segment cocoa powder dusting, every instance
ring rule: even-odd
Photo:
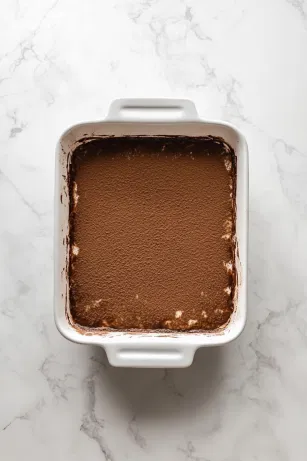
[[[233,311],[236,280],[235,255],[235,219],[236,159],[233,149],[221,139],[212,137],[132,137],[88,139],[74,150],[69,175],[70,211],[70,258],[69,267],[70,289],[70,309],[73,322],[84,327],[129,330],[133,329],[150,330],[215,330],[226,324]]]

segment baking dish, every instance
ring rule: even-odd
[[[233,126],[224,122],[206,121],[199,118],[194,104],[190,100],[176,99],[119,99],[111,104],[107,118],[103,121],[86,123],[73,126],[62,135],[58,143],[56,151],[55,204],[55,293],[54,298],[55,320],[58,329],[63,336],[74,342],[102,346],[105,350],[109,361],[113,366],[136,367],[187,367],[192,363],[195,352],[199,347],[223,345],[235,339],[242,331],[246,322],[247,296],[247,242],[248,220],[248,150],[244,136]],[[234,312],[224,330],[213,332],[132,332],[117,331],[103,332],[87,332],[74,327],[70,322],[69,307],[69,284],[67,268],[69,255],[69,194],[67,181],[72,152],[86,137],[101,136],[158,135],[214,136],[223,138],[234,150],[237,160],[236,228],[237,244],[236,264],[238,276],[238,286]]]

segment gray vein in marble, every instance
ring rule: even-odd
[[[256,362],[256,366],[255,371],[257,374],[262,366],[266,367],[280,374],[281,369],[280,367],[277,363],[275,358],[271,356],[268,356],[259,351],[253,344],[254,343],[250,343],[250,346],[253,350],[255,354],[257,359]]]
[[[280,402],[276,401],[271,397],[268,398],[262,394],[258,377],[253,373],[247,376],[244,381],[237,387],[233,387],[228,390],[229,394],[235,395],[238,400],[246,405],[251,404],[256,408],[263,410],[264,414],[267,416],[271,415],[277,417],[281,416]],[[250,395],[251,393],[255,393],[260,396],[256,397]]]
[[[15,18],[18,19],[20,11],[20,4],[19,0],[15,0],[15,5],[16,3],[15,10]]]
[[[94,375],[88,378],[86,382],[87,393],[89,401],[88,404],[88,411],[83,415],[80,430],[82,432],[88,437],[93,440],[98,444],[100,450],[104,457],[105,461],[114,461],[114,458],[111,452],[107,446],[103,436],[102,432],[104,428],[104,420],[97,418],[95,411],[96,397],[95,390],[95,386]]]
[[[10,138],[14,138],[15,136],[23,131],[23,128],[21,127],[15,127],[13,128],[12,128],[9,136]]]
[[[30,43],[26,45],[20,43],[20,50],[19,57],[14,60],[10,68],[13,74],[18,68],[20,66],[27,60],[27,55],[30,54],[38,61],[41,62],[41,60],[35,51],[33,43]]]
[[[147,445],[146,439],[141,435],[139,428],[136,422],[136,416],[134,415],[132,419],[129,422],[127,431],[134,441],[141,449],[145,449]]]
[[[23,90],[25,91],[17,92],[7,93],[0,95],[0,99],[3,99],[14,96],[20,96],[31,92],[28,90]],[[5,78],[5,80],[9,80],[9,78]]]
[[[254,125],[244,114],[244,107],[242,103],[238,94],[238,90],[241,86],[241,83],[234,77],[230,75],[229,80],[226,84],[218,85],[219,89],[225,93],[226,99],[226,109],[230,116],[234,119],[238,119],[249,124]]]
[[[2,429],[2,431],[4,431],[10,427],[15,421],[20,420],[28,420],[29,418],[28,414],[26,412],[25,414],[18,416],[17,416],[12,420],[5,426]]]
[[[41,319],[39,319],[36,325],[37,325],[37,330],[40,335],[48,342],[50,342],[49,339],[48,331],[46,323]]]
[[[175,385],[174,381],[173,374],[172,370],[165,369],[164,372],[164,376],[163,374],[162,380],[166,385],[169,390],[176,396],[179,397],[183,397],[183,394],[180,392],[179,391]]]
[[[306,154],[300,151],[292,145],[287,143],[281,139],[275,139],[272,145],[272,148],[281,187],[283,193],[290,203],[302,210],[304,214],[307,214],[307,205],[306,196],[307,190],[305,177],[307,172],[307,167],[305,163]],[[284,152],[279,150],[280,146]]]
[[[281,366],[274,355],[274,350],[269,350],[268,353],[264,353],[263,348],[262,341],[265,335],[261,336],[263,330],[266,326],[273,325],[277,326],[280,324],[279,319],[288,317],[292,311],[296,311],[300,303],[289,298],[286,308],[280,311],[269,311],[266,317],[262,321],[257,323],[251,334],[255,337],[247,345],[253,352],[255,361],[251,363],[248,374],[238,387],[237,386],[228,391],[237,395],[241,398],[243,397],[254,403],[265,411],[277,416],[280,415],[279,404],[273,400],[269,400],[264,397],[261,398],[249,395],[252,388],[256,389],[258,394],[260,387],[260,371],[266,369],[271,373],[273,373],[281,382],[283,378],[283,371]],[[244,356],[241,351],[242,359],[244,362],[245,360]],[[300,326],[304,323],[300,321]]]
[[[37,35],[41,28],[44,22],[50,13],[55,9],[58,4],[60,0],[55,0],[49,8],[48,8],[39,21],[38,25],[34,28],[34,29],[22,43],[30,39],[32,39]]]
[[[259,336],[262,331],[263,328],[272,324],[278,325],[279,321],[279,319],[283,318],[287,318],[287,317],[292,311],[296,311],[300,303],[292,299],[288,298],[288,301],[285,310],[275,311],[268,310],[268,315],[260,322],[258,322],[256,329],[256,334],[254,339],[250,344],[254,349],[255,350],[256,350],[255,343],[257,344],[259,339]]]
[[[286,2],[293,6],[298,12],[303,20],[306,20],[307,16],[305,9],[306,2],[304,1],[306,0],[286,0]]]
[[[304,344],[307,349],[307,322],[301,318],[300,319],[299,323],[297,327],[297,331],[299,334],[301,338],[304,343]]]
[[[217,83],[215,82],[217,78],[217,77],[215,69],[209,65],[208,60],[206,56],[201,56],[200,59],[200,64],[203,68],[204,70],[204,74],[202,79],[202,83],[187,83],[186,87],[189,89],[193,89],[204,88],[208,87],[212,82]]]
[[[194,453],[196,453],[196,450],[192,442],[193,441],[188,441],[186,447],[184,448],[179,447],[178,450],[179,451],[183,453],[184,453],[185,457],[184,459],[187,461],[210,461],[209,459],[201,456],[198,456]]]
[[[287,305],[285,309],[281,311],[269,311],[267,317],[257,324],[254,334],[254,339],[250,341],[248,345],[255,354],[255,363],[251,370],[251,374],[249,378],[245,382],[241,384],[239,392],[242,392],[243,388],[251,381],[258,381],[260,369],[266,368],[270,370],[275,374],[281,377],[281,367],[279,363],[277,363],[276,358],[269,354],[265,354],[261,349],[260,340],[260,335],[265,327],[269,325],[273,322],[279,324],[278,320],[283,317],[286,318],[290,312],[297,309],[298,303],[293,300],[289,299]]]
[[[192,8],[187,6],[185,12],[184,17],[186,20],[191,22],[193,20],[193,16],[191,12]]]
[[[68,394],[70,390],[75,389],[68,383],[73,376],[73,374],[68,372],[63,373],[63,377],[59,376],[55,376],[53,366],[58,364],[56,357],[52,354],[46,358],[39,369],[39,370],[45,378],[52,393],[57,400],[63,399],[67,401],[68,399]]]
[[[26,412],[20,415],[16,416],[8,423],[2,428],[2,431],[5,431],[14,424],[14,423],[19,420],[24,421],[32,420],[31,419],[36,413],[40,413],[42,410],[46,405],[46,403],[44,399],[43,398],[38,401],[38,402],[33,408]]]
[[[5,181],[11,185],[11,186],[19,197],[23,204],[29,209],[30,209],[33,214],[39,219],[41,218],[41,214],[27,201],[23,195],[19,190],[8,176],[1,170],[0,171],[0,177],[2,176]]]
[[[157,22],[153,20],[148,24],[150,31],[151,31],[153,35],[154,47],[157,57],[161,57],[160,44],[162,36],[163,38],[164,32],[164,27],[166,26],[160,24],[160,22],[157,23]]]
[[[128,9],[127,14],[130,20],[137,24],[141,16],[155,3],[156,3],[156,0],[142,0],[137,3],[138,2],[133,2],[127,5]]]
[[[252,403],[256,405],[257,407],[261,408],[268,414],[276,416],[281,416],[281,412],[279,407],[277,403],[271,400],[267,400],[264,398],[255,397],[247,396],[247,400]]]
[[[216,70],[212,67],[209,65],[208,60],[205,56],[201,56],[200,63],[201,65],[204,69],[206,73],[206,79],[210,80],[209,81],[217,79]]]
[[[284,140],[280,138],[276,138],[274,141],[273,145],[274,147],[278,144],[282,144],[284,146],[285,150],[289,155],[298,154],[305,159],[307,154],[307,150],[306,153],[304,153],[299,150],[294,146],[290,144],[285,142]]]
[[[16,113],[16,109],[12,114],[8,113],[7,112],[7,117],[11,119],[13,122],[13,126],[10,131],[9,138],[13,138],[15,137],[24,130],[27,126],[27,124],[18,121]]]
[[[6,53],[0,58],[0,62],[4,60],[4,58],[8,58],[14,53],[18,50],[18,55],[12,62],[9,67],[9,71],[10,75],[4,79],[9,79],[22,64],[27,61],[27,56],[29,53],[41,64],[42,60],[38,55],[35,50],[33,40],[38,34],[42,27],[44,22],[48,16],[56,7],[60,0],[56,0],[46,11],[41,18],[38,23],[36,27],[23,39],[10,51]],[[47,59],[47,56],[44,57]]]
[[[258,332],[259,330],[275,321],[276,325],[277,324],[276,320],[278,320],[281,318],[286,318],[292,311],[296,311],[301,301],[295,301],[294,299],[288,298],[287,304],[285,309],[280,311],[272,311],[268,310],[268,314],[266,318],[259,324],[258,324],[257,328]]]
[[[104,369],[106,369],[110,367],[110,366],[106,358],[107,357],[102,357],[102,356],[97,354],[90,357],[90,360],[96,365],[95,370],[97,373],[100,369],[101,366]]]
[[[186,29],[184,35],[184,40],[185,40],[189,31],[193,32],[195,36],[198,40],[211,42],[212,40],[202,29],[200,23],[194,20],[193,12],[191,7],[186,7],[185,12],[181,15],[175,16],[173,15],[160,18],[154,14],[148,24],[148,25],[153,37],[153,43],[156,54],[158,57],[171,58],[168,48],[172,40],[168,35],[166,27],[170,24],[178,24],[182,22],[186,24]],[[128,17],[137,24],[143,23],[142,16],[146,9],[152,5],[152,2],[145,2],[141,4],[140,8],[133,11],[128,11]]]
[[[192,8],[187,6],[184,14],[184,18],[190,25],[190,30],[195,34],[196,38],[202,41],[212,41],[212,38],[203,32],[199,23],[199,22],[194,21],[194,17],[192,13]]]
[[[8,298],[3,299],[0,303],[1,309],[1,314],[7,317],[11,318],[15,318],[15,310],[21,308],[20,301],[21,301],[21,297],[25,295],[31,291],[31,287],[29,286],[21,280],[18,280],[16,284],[16,291],[17,291],[16,295]]]

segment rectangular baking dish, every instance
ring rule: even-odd
[[[103,121],[86,123],[73,126],[62,135],[58,143],[56,151],[55,204],[55,282],[54,305],[56,326],[62,335],[73,342],[100,346],[105,349],[109,361],[113,366],[134,367],[187,367],[192,363],[195,352],[199,347],[223,345],[235,339],[243,330],[246,320],[247,298],[247,243],[248,221],[248,150],[244,136],[233,126],[224,122],[206,121],[199,118],[194,103],[188,100],[156,99],[120,99],[112,102],[107,118]],[[67,181],[72,152],[86,137],[101,136],[122,136],[133,135],[156,136],[163,135],[214,136],[223,138],[234,150],[237,160],[236,225],[237,247],[236,265],[238,276],[238,286],[234,312],[225,328],[221,331],[213,332],[169,332],[161,333],[145,332],[135,333],[121,331],[99,332],[85,332],[73,326],[70,319],[68,267],[69,249],[69,194]]]

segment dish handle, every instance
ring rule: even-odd
[[[112,366],[119,367],[150,368],[178,368],[187,367],[191,365],[193,361],[196,348],[191,345],[181,346],[183,345],[178,346],[167,344],[152,344],[148,346],[136,343],[132,345],[127,344],[105,344],[104,346],[109,361]]]
[[[107,118],[108,121],[155,121],[161,122],[170,121],[178,121],[182,120],[187,121],[195,121],[199,119],[195,105],[192,101],[185,99],[133,99],[128,99],[117,99],[112,102],[110,106]]]

